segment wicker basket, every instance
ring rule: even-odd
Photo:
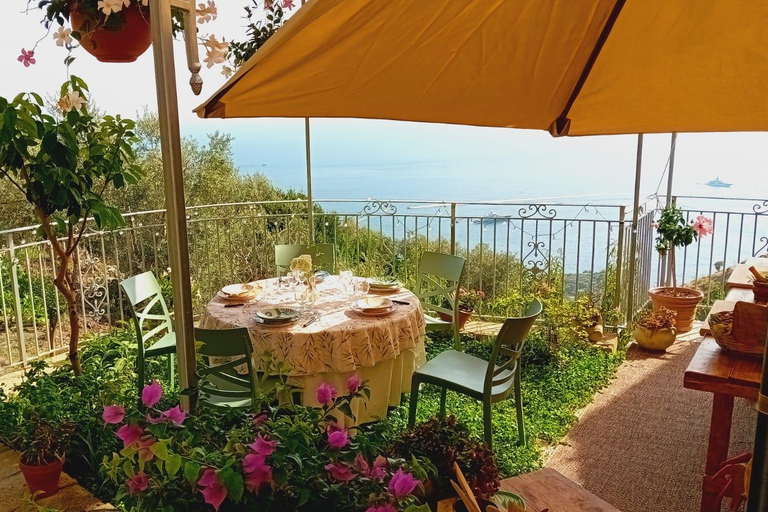
[[[710,318],[710,325],[714,339],[725,350],[738,354],[762,359],[765,349],[765,340],[768,329],[768,306],[741,301],[736,304],[733,312],[724,312],[712,314]]]

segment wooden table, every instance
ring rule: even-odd
[[[762,258],[756,257],[747,259],[745,263],[736,265],[728,279],[727,284],[729,288],[752,288],[752,283],[754,278],[749,269],[750,266],[755,266],[758,271],[764,272],[768,271],[768,258]]]
[[[713,393],[713,403],[707,457],[702,489],[701,512],[720,512],[721,504],[717,499],[717,494],[709,485],[709,478],[715,474],[717,469],[728,457],[734,402],[735,397],[757,400],[761,378],[762,362],[757,359],[735,356],[721,349],[710,335],[703,339],[685,373],[684,380],[684,387]],[[739,300],[733,290],[728,295],[729,300]]]
[[[544,469],[501,481],[501,489],[518,494],[526,501],[526,512],[542,512],[547,509],[551,512],[619,512],[619,510],[587,491],[582,487],[551,468]],[[438,505],[438,512],[452,512],[452,506],[455,498],[441,501]]]

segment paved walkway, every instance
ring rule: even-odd
[[[683,388],[683,375],[698,346],[700,336],[691,334],[679,340],[666,354],[660,355],[644,351],[633,344],[615,380],[582,413],[579,423],[572,428],[563,444],[555,449],[547,464],[582,485],[588,490],[625,512],[699,512],[701,478],[703,474],[712,402],[711,394]],[[733,455],[752,451],[756,416],[754,404],[737,398],[734,414],[731,449]]]
[[[29,498],[29,491],[23,476],[18,467],[18,453],[4,445],[0,445],[0,512],[20,512],[24,504]],[[115,511],[116,509],[99,501],[79,485],[74,479],[63,473],[60,480],[60,490],[54,495],[48,498],[37,500],[38,505],[63,512],[82,512]]]

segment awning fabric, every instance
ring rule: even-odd
[[[334,117],[387,119],[550,130],[555,135],[768,130],[768,4],[754,0],[309,0],[220,90],[196,110],[201,117]]]

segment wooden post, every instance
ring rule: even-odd
[[[163,167],[170,266],[173,289],[179,384],[181,390],[196,389],[196,369],[194,339],[194,332],[184,189],[177,93],[173,47],[171,8],[169,0],[150,0],[150,10],[154,56]],[[189,411],[194,405],[194,397],[190,395],[181,395],[181,407]]]

